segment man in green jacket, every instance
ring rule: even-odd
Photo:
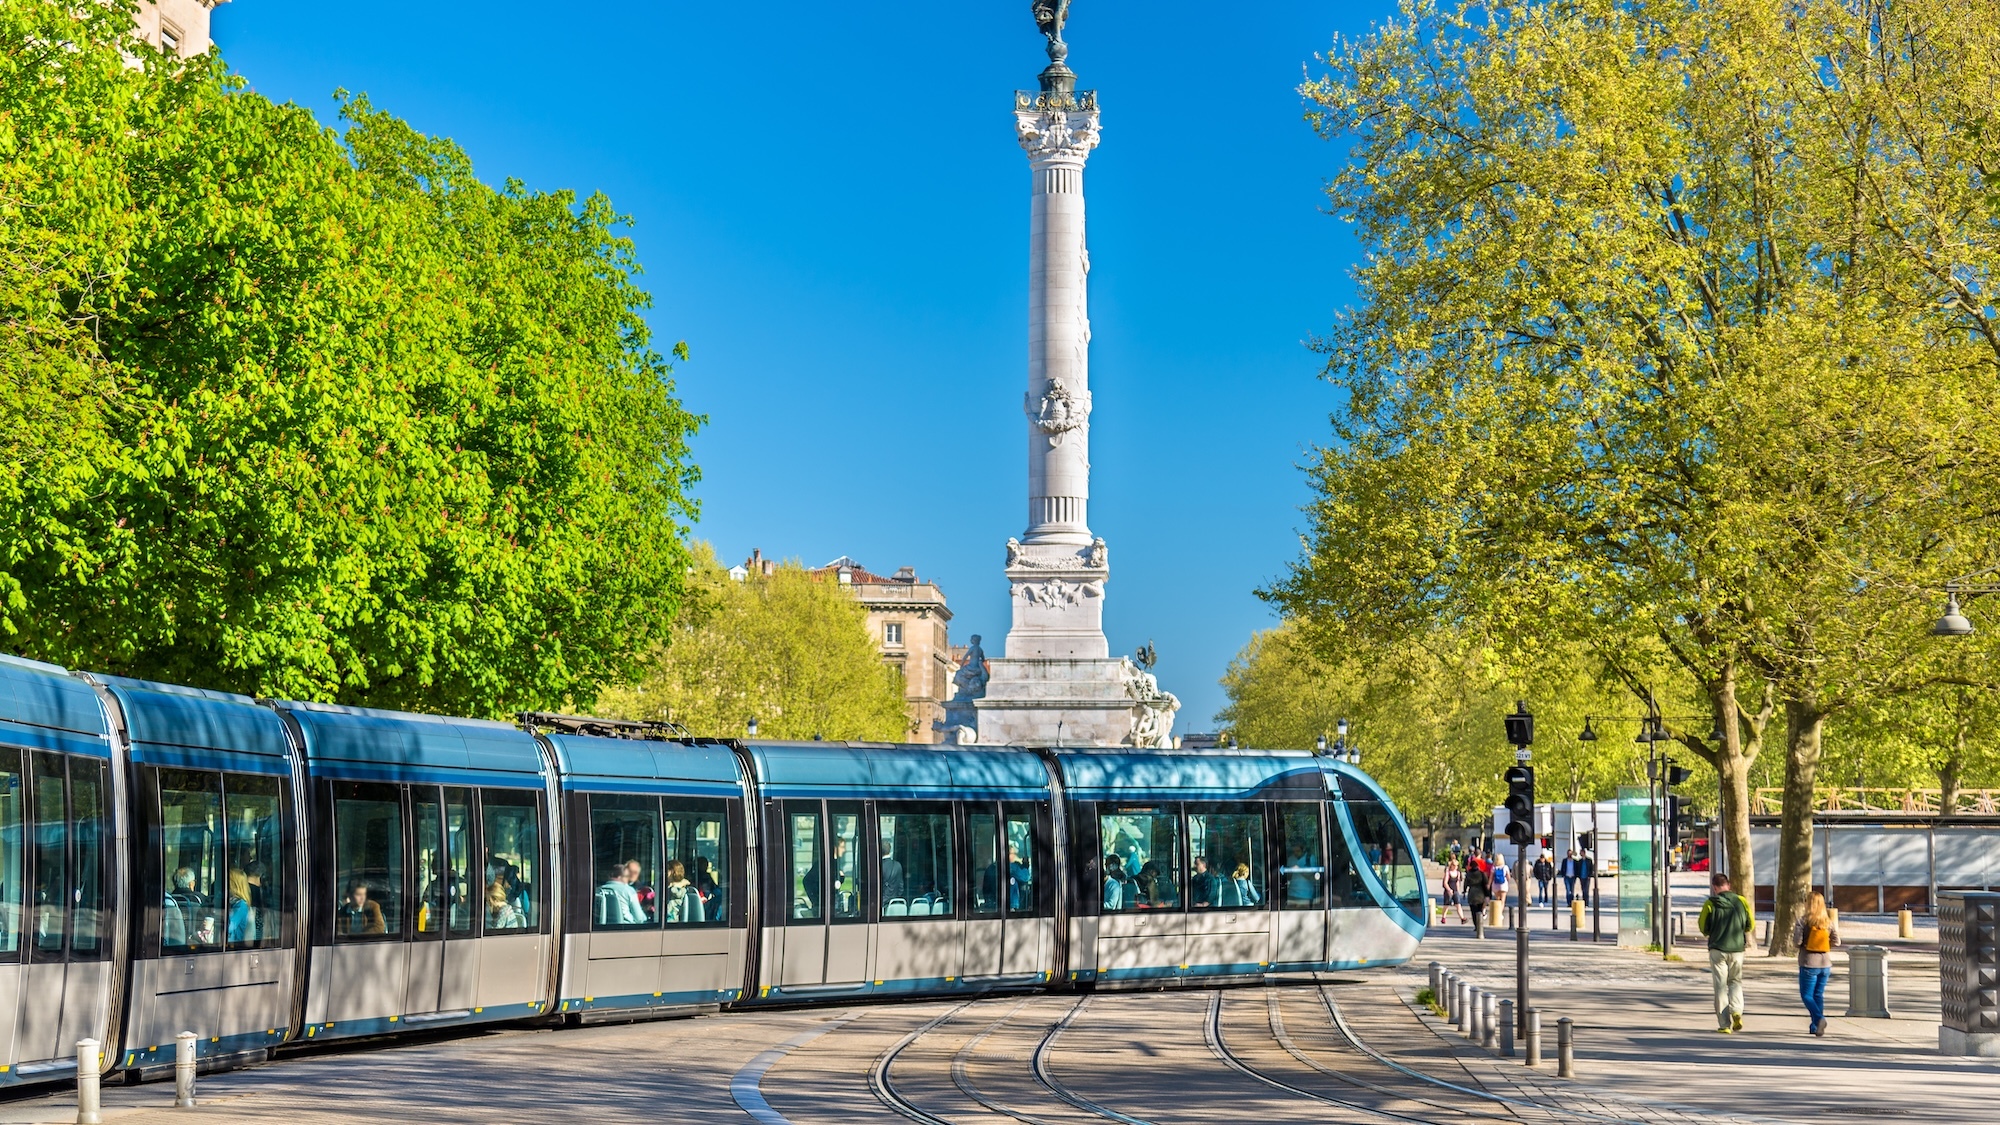
[[[1742,1029],[1744,1012],[1743,967],[1754,916],[1750,903],[1740,894],[1732,893],[1728,875],[1718,872],[1711,876],[1711,894],[1703,904],[1698,921],[1700,931],[1707,937],[1718,1032],[1728,1033]]]

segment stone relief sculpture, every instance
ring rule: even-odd
[[[1070,433],[1086,428],[1089,409],[1089,395],[1076,396],[1061,380],[1051,378],[1037,405],[1030,409],[1038,429],[1047,436],[1051,447],[1059,447]]]
[[[1009,537],[1006,544],[1006,567],[1013,568],[1023,565],[1022,545],[1017,537]]]
[[[1108,547],[1105,540],[1101,537],[1095,537],[1090,545],[1086,558],[1086,565],[1092,569],[1108,569]]]
[[[985,654],[981,645],[981,635],[974,634],[971,639],[961,666],[953,676],[953,682],[956,689],[955,700],[966,700],[983,698],[990,675]]]

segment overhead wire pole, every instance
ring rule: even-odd
[[[1515,713],[1504,717],[1507,739],[1516,749],[1516,764],[1506,771],[1505,777],[1509,790],[1505,805],[1509,818],[1505,833],[1517,848],[1516,865],[1518,890],[1515,915],[1517,965],[1516,998],[1514,1009],[1518,1036],[1525,1037],[1527,1033],[1527,1014],[1530,1008],[1528,911],[1523,897],[1528,879],[1526,845],[1534,837],[1535,813],[1534,772],[1530,763],[1530,747],[1533,741],[1533,717],[1523,702],[1517,701]]]

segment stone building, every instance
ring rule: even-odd
[[[850,558],[844,556],[810,572],[835,581],[852,592],[867,610],[869,629],[886,663],[896,666],[904,676],[910,728],[908,741],[930,743],[941,739],[937,724],[944,719],[944,703],[952,694],[953,653],[947,636],[951,614],[942,590],[936,583],[921,581],[912,567],[904,566],[891,576],[875,575]],[[753,556],[745,569],[755,569],[760,560]]]
[[[229,0],[139,0],[136,15],[136,33],[142,39],[156,47],[183,58],[201,55],[213,44],[210,33],[212,8]]]

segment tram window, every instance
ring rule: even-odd
[[[971,904],[972,917],[997,917],[1002,911],[1002,897],[1005,880],[999,860],[998,817],[990,810],[968,813],[970,858],[975,879]]]
[[[660,806],[657,798],[622,795],[604,795],[591,798],[591,853],[597,882],[592,911],[593,929],[602,930],[646,928],[658,925],[658,895],[660,860]]]
[[[1267,888],[1263,806],[1256,805],[1190,806],[1188,815],[1191,863],[1188,900],[1191,909],[1253,909],[1264,907]]]
[[[70,760],[71,806],[75,877],[72,889],[71,954],[73,959],[95,959],[108,953],[104,939],[104,872],[106,763],[74,757]]]
[[[834,922],[853,922],[865,920],[866,873],[863,864],[861,833],[863,821],[863,810],[860,802],[832,802],[829,807],[830,839],[834,858],[831,870],[832,914]]]
[[[485,934],[537,930],[540,923],[540,835],[539,812],[534,793],[491,789],[480,792],[485,853],[483,903]]]
[[[667,798],[663,818],[665,838],[667,902],[665,914],[667,924],[700,925],[726,925],[727,917],[728,837],[724,801]]]
[[[34,774],[34,827],[33,946],[38,959],[59,960],[62,956],[67,923],[66,900],[68,896],[68,819],[64,763],[60,755],[34,752],[32,766]]]
[[[879,816],[882,918],[955,917],[953,826],[949,811],[883,806]]]
[[[23,876],[22,827],[24,819],[23,799],[24,793],[20,751],[9,748],[0,748],[0,958],[11,960],[18,957],[20,950]]]
[[[282,936],[280,922],[283,900],[281,849],[282,832],[281,781],[276,777],[232,774],[223,777],[228,861],[225,892],[226,938],[230,948],[249,948],[277,945]]]
[[[415,861],[415,885],[418,891],[416,903],[415,932],[419,935],[439,935],[443,927],[443,904],[449,895],[446,885],[447,874],[442,842],[443,818],[438,788],[426,785],[412,787],[413,857]]]
[[[1326,866],[1324,859],[1319,804],[1285,803],[1280,805],[1280,864],[1278,875],[1282,891],[1281,908],[1288,910],[1318,910],[1326,907]]]
[[[206,771],[160,770],[161,817],[157,853],[161,858],[162,891],[161,949],[163,953],[196,951],[220,947],[226,937],[219,892],[223,885],[221,775]]]
[[[1005,907],[1009,915],[1046,916],[1045,898],[1036,891],[1035,872],[1041,861],[1041,852],[1036,845],[1036,815],[1032,810],[1010,805],[1004,807],[1004,841],[1007,869]]]
[[[1328,808],[1331,842],[1328,865],[1330,900],[1334,907],[1364,908],[1375,909],[1375,900],[1357,871],[1354,857],[1350,851],[1346,837],[1340,827],[1336,806],[1329,804]]]
[[[376,783],[334,782],[335,869],[337,899],[334,916],[336,941],[363,940],[402,933],[404,886],[404,830],[401,794],[397,786]]]
[[[475,889],[471,884],[473,818],[471,804],[471,789],[448,787],[444,789],[445,868],[448,877],[445,881],[448,898],[445,916],[449,934],[471,935]]]
[[[1108,913],[1180,909],[1181,902],[1180,815],[1171,807],[1110,810],[1100,815],[1100,836],[1104,850],[1103,910]]]
[[[785,804],[788,847],[786,851],[787,875],[785,884],[790,898],[789,917],[795,921],[819,921],[824,919],[823,885],[821,862],[821,819],[818,802],[794,802]]]
[[[1422,876],[1415,865],[1415,858],[1405,844],[1402,830],[1393,813],[1377,800],[1348,801],[1347,810],[1365,859],[1389,894],[1414,916],[1422,912],[1423,892]]]

